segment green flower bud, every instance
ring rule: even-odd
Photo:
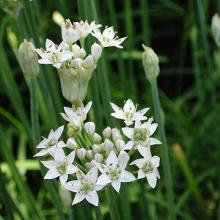
[[[38,57],[34,46],[31,42],[24,39],[24,40],[20,45],[18,51],[19,62],[22,70],[25,76],[29,76],[32,77],[37,76],[39,72]]]
[[[143,56],[142,54],[143,64],[144,68],[147,79],[150,81],[154,79],[156,79],[159,74],[160,69],[159,68],[159,60],[157,55],[153,50],[153,49],[144,45],[142,45],[144,49]]]

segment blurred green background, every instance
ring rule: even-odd
[[[106,49],[104,55],[90,84],[87,100],[94,100],[94,118],[99,130],[112,120],[109,116],[111,111],[108,101],[120,103],[129,98],[138,103],[142,107],[146,106],[153,107],[149,83],[146,79],[142,65],[142,43],[152,47],[159,56],[161,69],[158,81],[161,103],[167,134],[175,198],[175,211],[178,219],[220,219],[220,209],[219,205],[220,193],[220,95],[220,55],[219,50],[212,37],[210,29],[211,19],[214,14],[220,12],[220,0],[214,0],[100,0],[58,0],[54,1],[32,0],[0,0],[0,68],[0,203],[0,219],[96,219],[95,214],[97,210],[86,203],[81,204],[71,207],[59,191],[57,181],[43,181],[38,160],[33,158],[35,147],[32,142],[30,113],[29,92],[17,60],[17,49],[23,38],[32,39],[36,47],[44,47],[45,38],[49,38],[56,42],[60,42],[61,37],[60,28],[52,18],[55,11],[61,13],[64,17],[76,21],[81,19],[90,21],[95,20],[105,26],[114,26],[120,37],[127,36],[123,50]],[[128,220],[169,219],[162,166],[160,168],[161,177],[155,190],[150,189],[144,180],[129,184],[122,188],[120,195],[116,195],[122,220]],[[49,67],[41,66],[41,71],[38,81],[37,93],[40,117],[41,136],[48,134],[50,129],[57,127],[63,123],[59,113],[63,111],[63,106],[68,105],[62,97],[58,76],[55,69]],[[110,219],[104,192],[101,198],[101,210],[104,219]],[[149,114],[154,114],[152,109]]]

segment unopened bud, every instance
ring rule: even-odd
[[[125,145],[125,144],[124,140],[120,139],[118,139],[117,141],[116,139],[115,145],[118,151],[121,151]]]
[[[87,133],[91,136],[93,136],[95,132],[95,123],[93,122],[88,122],[86,123],[85,124],[85,129]]]
[[[74,138],[70,138],[66,141],[68,142],[66,143],[68,148],[72,150],[76,150],[78,146]]]
[[[112,138],[115,143],[118,139],[122,139],[122,137],[119,129],[115,128],[113,129],[112,130]]]
[[[106,127],[103,131],[103,136],[106,138],[110,138],[111,136],[111,128],[110,127]]]
[[[81,148],[76,151],[77,155],[80,159],[84,159],[86,155],[87,151],[85,150],[87,149]]]
[[[31,76],[29,77],[37,76],[39,72],[38,57],[34,46],[31,42],[24,39],[24,40],[20,45],[18,51],[19,62],[22,70],[25,76]]]
[[[220,18],[218,14],[216,14],[212,17],[212,21],[211,28],[214,39],[217,45],[220,47]]]
[[[97,153],[98,154],[95,154],[94,158],[96,162],[101,163],[103,160],[103,156],[101,154]]]
[[[101,146],[97,144],[94,144],[92,147],[92,149],[95,154],[100,152],[101,150]]]
[[[160,69],[159,68],[159,60],[157,55],[153,50],[153,49],[144,45],[142,45],[144,49],[143,56],[142,54],[143,64],[144,68],[147,79],[150,81],[154,79],[156,79],[159,74]]]
[[[102,48],[99,44],[95,43],[94,43],[91,48],[91,53],[93,57],[93,58],[95,61],[96,63],[98,61],[101,56],[102,52]]]
[[[95,133],[94,132],[93,140],[95,144],[100,144],[102,140],[101,136],[99,134]]]
[[[104,147],[109,153],[114,147],[114,146],[113,142],[108,139],[105,139],[104,143]]]
[[[93,69],[95,66],[94,60],[92,56],[93,55],[90,55],[86,57],[83,61],[83,66],[87,69]]]
[[[86,155],[86,157],[90,160],[92,160],[93,156],[93,154],[92,150],[87,150]]]

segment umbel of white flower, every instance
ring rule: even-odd
[[[162,143],[153,136],[157,128],[157,124],[153,122],[153,118],[149,118],[145,115],[149,108],[137,110],[137,106],[130,99],[125,102],[124,107],[119,107],[113,103],[109,105],[115,111],[112,116],[123,121],[124,123],[121,129],[117,128],[106,127],[101,134],[97,134],[95,123],[91,121],[86,122],[87,116],[92,106],[92,102],[76,107],[64,107],[64,113],[60,114],[67,123],[67,129],[61,126],[55,130],[51,130],[47,138],[44,138],[37,146],[38,152],[34,157],[45,157],[50,159],[41,161],[44,166],[48,169],[44,179],[53,179],[58,178],[63,190],[75,193],[72,205],[76,204],[84,200],[96,206],[100,203],[98,194],[106,187],[112,187],[116,192],[120,193],[121,184],[132,182],[145,177],[151,188],[155,188],[157,181],[160,177],[158,169],[160,160],[159,156],[152,156],[151,147]],[[67,132],[67,140],[62,140],[62,132]],[[135,165],[132,170],[131,165]],[[135,158],[134,162],[132,158]]]
[[[102,33],[101,29],[101,25],[94,22],[89,23],[86,21],[72,22],[68,19],[62,24],[61,28],[62,42],[58,45],[54,44],[51,40],[47,39],[45,45],[47,49],[35,49],[40,57],[41,58],[37,61],[41,64],[47,64],[51,65],[57,69],[59,76],[61,85],[62,93],[65,99],[66,99],[73,104],[79,103],[84,100],[87,92],[88,84],[97,66],[97,64],[102,54],[103,48],[108,47],[113,47],[122,48],[121,44],[122,44],[125,38],[118,38],[115,31],[114,31],[113,27],[106,27]],[[84,43],[89,34],[95,41],[91,46],[90,50],[88,52],[84,47]]]

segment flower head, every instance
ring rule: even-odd
[[[72,152],[67,156],[65,156],[65,154],[62,148],[58,148],[53,156],[54,160],[45,161],[41,161],[43,165],[49,169],[44,178],[45,179],[53,179],[59,177],[59,179],[62,184],[66,183],[69,174],[73,174],[76,172],[76,168],[73,164],[74,159],[75,157],[75,153],[74,151]]]
[[[111,151],[108,156],[106,160],[106,164],[105,165],[103,164],[98,165],[99,168],[102,173],[99,177],[97,181],[98,184],[102,185],[106,185],[110,183],[111,183],[112,187],[118,192],[119,192],[121,186],[121,182],[130,182],[135,180],[135,177],[131,173],[126,170],[125,169],[129,159],[129,157],[127,153],[123,151],[122,150],[117,158],[117,156],[114,151]]]
[[[99,29],[93,30],[92,34],[95,38],[96,37],[103,47],[111,47],[124,48],[121,45],[126,38],[127,37],[121,38],[117,38],[119,37],[114,35],[116,35],[116,33],[113,28],[114,27],[106,27],[102,33],[101,32]]]
[[[124,120],[125,124],[128,126],[132,124],[134,123],[132,122],[139,120],[139,121],[146,120],[147,118],[147,117],[143,115],[149,110],[149,108],[145,108],[141,110],[137,111],[135,106],[131,99],[128,99],[125,103],[123,107],[123,109],[114,104],[115,103],[110,103],[112,107],[115,112],[110,114],[117,119],[121,119]]]
[[[94,167],[85,175],[82,171],[78,170],[76,174],[77,174],[77,180],[72,181],[68,182],[65,184],[65,188],[70,191],[75,192],[76,194],[72,203],[72,205],[76,204],[80,202],[85,199],[90,203],[96,206],[98,206],[99,199],[98,196],[97,191],[101,190],[104,187],[101,185],[97,184],[98,172],[97,168]]]
[[[155,188],[157,181],[160,177],[158,170],[160,159],[158,156],[151,156],[151,151],[150,153],[149,149],[142,147],[138,147],[139,149],[140,154],[144,157],[136,160],[131,163],[131,165],[135,165],[139,168],[138,173],[138,179],[146,177],[150,186],[153,188]]]
[[[127,136],[130,140],[124,147],[123,149],[126,150],[131,150],[135,145],[135,147],[142,146],[148,147],[152,145],[160,144],[162,143],[158,140],[152,137],[151,137],[154,133],[157,128],[157,124],[156,123],[152,123],[153,119],[151,117],[148,121],[143,123],[143,125],[140,121],[136,121],[135,123],[135,127],[133,128],[128,127],[122,128],[122,130],[125,136]]]
[[[39,55],[42,58],[37,61],[41,64],[51,64],[58,69],[61,67],[62,63],[72,58],[73,55],[72,52],[65,50],[64,51],[64,46],[62,43],[58,46],[54,44],[51,40],[47,39],[46,42],[46,51],[42,49],[36,49],[36,51]]]
[[[54,154],[54,150],[55,152],[57,148],[62,148],[66,146],[64,142],[63,141],[59,141],[59,139],[63,132],[64,128],[64,126],[60,126],[60,127],[55,130],[56,131],[51,130],[48,136],[48,138],[43,138],[43,139],[37,146],[38,149],[41,149],[38,153],[33,156],[44,156],[50,154]]]

